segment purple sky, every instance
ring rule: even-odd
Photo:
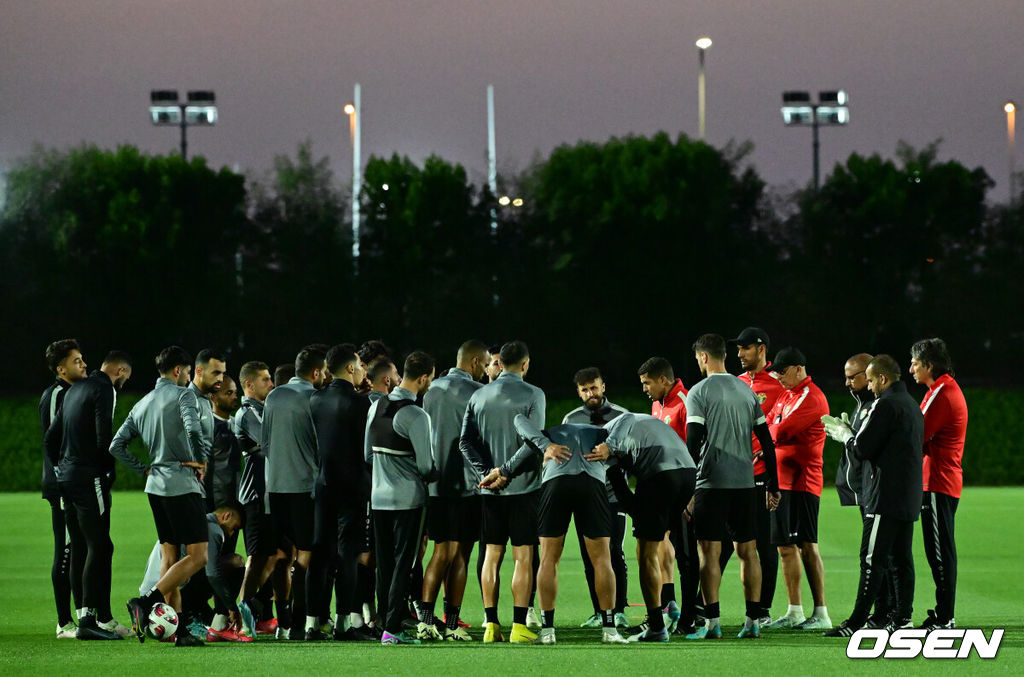
[[[942,136],[941,157],[985,167],[997,184],[991,196],[998,202],[1007,198],[1007,133],[1003,102],[1012,98],[1023,104],[1024,0],[677,0],[651,1],[550,0],[328,1],[292,0],[0,0],[0,171],[38,142],[60,148],[86,141],[108,148],[125,141],[152,152],[175,152],[178,140],[175,129],[153,127],[147,119],[150,88],[215,89],[221,117],[217,127],[189,130],[190,153],[206,155],[211,164],[265,171],[275,154],[293,154],[298,142],[311,137],[316,155],[330,155],[340,180],[349,180],[351,163],[348,123],[342,111],[356,81],[363,85],[363,155],[399,153],[419,160],[432,152],[465,165],[478,184],[486,175],[486,84],[496,85],[498,169],[515,170],[561,143],[662,130],[697,135],[697,37],[706,33],[715,41],[707,56],[709,91],[708,142],[720,146],[732,138],[756,143],[751,162],[771,185],[805,184],[811,177],[811,130],[784,128],[778,108],[782,89],[846,89],[851,98],[851,126],[822,130],[822,175],[852,151],[890,156],[901,138],[919,147]]]

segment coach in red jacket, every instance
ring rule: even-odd
[[[767,420],[776,446],[779,484],[782,496],[778,509],[772,515],[772,540],[781,554],[783,575],[789,600],[789,608],[785,615],[768,625],[768,629],[828,630],[832,627],[825,601],[824,568],[817,545],[817,533],[820,496],[823,484],[822,469],[825,432],[820,416],[828,414],[828,404],[824,395],[807,374],[805,357],[798,349],[787,347],[779,351],[771,367],[784,389]],[[810,617],[805,617],[801,600],[801,560],[811,588],[815,610]]]
[[[957,572],[957,555],[954,533],[954,520],[963,484],[962,459],[965,443],[968,414],[965,398],[953,375],[951,359],[943,339],[933,338],[919,341],[911,347],[911,372],[915,381],[929,388],[920,405],[924,418],[923,463],[923,495],[921,519],[925,551],[936,587],[936,604],[921,627],[926,629],[955,628],[954,612]]]

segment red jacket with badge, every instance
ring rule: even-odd
[[[686,396],[689,392],[683,385],[681,379],[676,379],[676,383],[662,401],[652,401],[651,415],[663,421],[675,430],[682,440],[686,441]]]
[[[935,380],[920,404],[924,419],[923,470],[923,490],[945,494],[960,499],[963,483],[962,458],[964,449],[968,416],[966,401],[958,384],[948,373]]]
[[[784,391],[783,387],[769,369],[771,363],[769,362],[764,369],[757,373],[743,372],[739,375],[740,379],[752,389],[759,402],[767,421],[770,422],[770,415],[773,410],[777,400]],[[763,461],[758,455],[761,449],[759,441],[755,435],[753,439],[753,450],[756,460],[754,464],[754,472],[755,476],[762,474],[766,469]]]
[[[801,491],[820,496],[823,485],[822,465],[825,433],[820,417],[829,413],[828,403],[822,391],[808,377],[791,389],[784,389],[768,418],[769,427],[776,447],[779,487],[784,490]]]

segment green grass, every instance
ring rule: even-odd
[[[675,637],[669,645],[604,647],[598,643],[599,631],[576,628],[591,612],[576,543],[567,544],[560,576],[560,595],[557,607],[558,646],[546,647],[471,644],[387,648],[374,645],[328,644],[309,645],[262,640],[253,645],[212,645],[192,652],[153,642],[140,646],[136,641],[84,643],[54,639],[55,616],[49,579],[49,560],[52,547],[48,505],[34,494],[0,494],[0,507],[5,533],[0,545],[0,669],[3,674],[123,674],[147,669],[162,662],[177,674],[320,673],[329,670],[353,670],[358,674],[521,674],[528,670],[540,674],[598,674],[643,675],[661,671],[798,674],[926,672],[938,668],[964,674],[1000,672],[1019,674],[1024,661],[1024,584],[1020,581],[1024,554],[1020,526],[1024,519],[1024,488],[968,488],[958,514],[959,575],[957,619],[959,627],[1007,628],[998,658],[940,667],[928,661],[851,661],[845,657],[846,640],[829,640],[813,634],[775,633],[753,642],[733,640],[744,611],[735,562],[726,571],[722,593],[722,614],[727,640],[692,644]],[[823,496],[820,529],[830,613],[834,623],[846,618],[855,595],[860,528],[856,510],[840,508],[831,489]],[[127,623],[122,602],[135,593],[156,534],[142,493],[121,492],[114,495],[112,536],[115,544],[113,594],[115,616]],[[933,600],[929,572],[918,534],[914,534],[917,577],[915,620],[920,621]],[[463,617],[475,626],[483,619],[475,578],[472,573]],[[506,559],[500,611],[506,626],[511,619],[510,568]],[[630,557],[630,601],[640,602],[634,558]],[[773,615],[784,612],[786,601],[780,582]],[[809,610],[810,596],[804,583],[804,607]],[[482,632],[475,627],[470,632],[479,640]]]

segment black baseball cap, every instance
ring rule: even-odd
[[[803,353],[794,347],[786,347],[778,351],[775,360],[771,363],[770,370],[773,372],[781,372],[791,366],[806,366],[806,359]]]
[[[730,343],[742,346],[755,345],[769,345],[769,338],[765,330],[758,327],[747,327],[735,338],[730,340]]]

